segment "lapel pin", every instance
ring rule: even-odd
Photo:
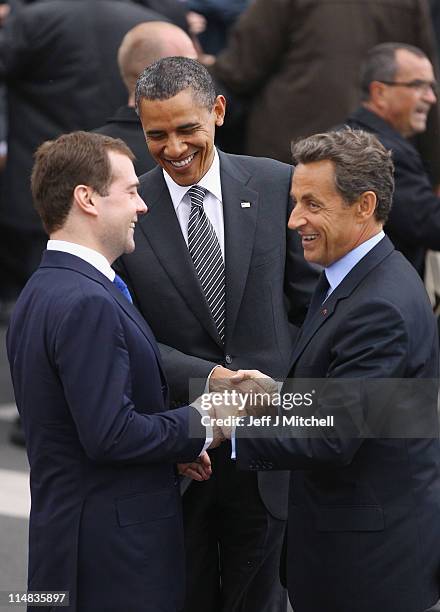
[[[251,207],[251,203],[249,202],[243,202],[242,200],[241,204],[241,208],[249,208]]]

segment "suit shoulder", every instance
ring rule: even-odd
[[[290,175],[292,171],[292,165],[273,159],[264,157],[258,157],[242,155],[228,154],[223,154],[235,165],[240,166],[254,172],[256,171],[260,172],[274,172],[283,175]]]

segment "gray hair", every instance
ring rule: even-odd
[[[361,130],[355,130],[347,127],[340,131],[332,131],[311,136],[292,144],[292,156],[295,164],[306,164],[314,162],[328,160],[334,163],[335,171],[335,185],[346,204],[351,205],[366,191],[372,191],[376,194],[377,200],[375,215],[377,221],[386,222],[391,208],[394,185],[393,173],[394,169],[391,154],[379,141],[374,135]]]
[[[199,61],[178,56],[171,56],[157,61],[146,68],[139,77],[136,84],[135,97],[136,110],[139,114],[139,109],[142,99],[155,100],[167,100],[177,95],[182,91],[190,88],[195,98],[202,107],[212,110],[216,97],[216,93],[212,79],[206,68]]]
[[[368,100],[370,96],[370,84],[374,81],[394,81],[398,67],[396,57],[396,52],[400,49],[405,50],[419,57],[426,58],[426,54],[417,47],[403,43],[390,42],[377,45],[370,49],[362,66],[360,79],[361,95],[362,102]]]

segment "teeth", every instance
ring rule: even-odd
[[[194,157],[195,154],[193,154],[183,160],[179,161],[175,161],[169,160],[172,165],[179,168],[187,165],[191,162]]]
[[[315,235],[303,235],[302,238],[305,241],[310,241],[314,240],[317,236],[317,234],[313,234]]]

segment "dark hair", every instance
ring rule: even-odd
[[[292,144],[292,153],[295,164],[306,164],[319,161],[329,160],[334,163],[335,186],[347,205],[352,205],[365,191],[372,191],[376,194],[377,200],[375,215],[377,221],[386,222],[391,208],[394,186],[393,172],[394,168],[391,155],[374,135],[361,130],[353,130],[347,127],[342,130],[314,135]]]
[[[212,79],[206,68],[199,61],[178,56],[171,56],[159,60],[144,69],[137,81],[135,95],[136,110],[139,114],[139,109],[142,99],[155,100],[168,100],[182,91],[190,88],[195,98],[202,107],[212,110],[216,97],[216,93]]]
[[[83,131],[79,131],[62,135],[55,140],[44,142],[37,150],[34,156],[34,164],[31,177],[31,189],[35,207],[41,218],[44,227],[48,234],[59,229],[63,226],[71,208],[74,189],[78,185],[83,184],[91,187],[101,195],[107,195],[112,178],[110,161],[108,155],[108,151],[114,151],[125,155],[133,160],[134,156],[130,149],[122,140]]]
[[[361,97],[363,101],[368,100],[370,96],[370,84],[374,81],[392,81],[395,79],[398,67],[396,57],[396,52],[400,49],[405,50],[419,57],[426,58],[426,54],[417,47],[403,43],[387,42],[375,46],[369,50],[361,69]]]

